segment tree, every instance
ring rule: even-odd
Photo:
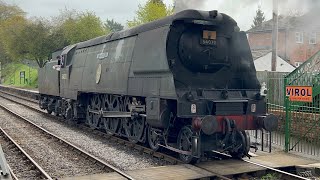
[[[45,61],[49,58],[51,54],[60,44],[55,43],[54,38],[55,34],[51,32],[52,27],[45,20],[37,19],[36,20],[30,21],[25,24],[22,31],[18,34],[14,38],[9,46],[12,50],[12,54],[15,54],[16,58],[23,59],[35,60],[39,67],[44,67]]]
[[[21,23],[24,24],[26,20],[25,19],[25,12],[22,11],[19,7],[11,5],[9,5],[0,0],[0,61],[3,63],[7,63],[13,60],[12,56],[10,54],[10,50],[8,47],[9,42],[21,29]]]
[[[17,6],[11,5],[9,5],[1,1],[0,2],[0,23],[4,21],[13,17],[18,16],[22,17],[25,16],[25,12]]]
[[[262,11],[260,6],[259,6],[257,11],[256,12],[256,16],[254,17],[253,24],[251,27],[253,28],[256,27],[260,27],[265,20],[265,17],[263,12]]]
[[[123,30],[124,27],[119,23],[113,20],[113,19],[111,20],[107,19],[105,24],[104,25],[106,30],[108,30],[112,32],[115,32]]]
[[[99,17],[97,17],[94,13],[88,12],[84,12],[86,13],[79,13],[74,17],[68,17],[68,19],[65,19],[60,28],[61,28],[62,32],[63,32],[64,36],[69,44],[72,44],[87,40],[109,33],[104,27]]]
[[[168,7],[161,1],[163,0],[148,0],[146,4],[143,7],[140,3],[136,12],[136,18],[135,16],[133,20],[127,22],[127,24],[129,27],[133,27],[138,25],[153,21],[172,14],[173,12],[173,8],[168,6]]]

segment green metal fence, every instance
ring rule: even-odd
[[[312,102],[303,102],[290,100],[289,97],[284,94],[285,112],[285,151],[296,151],[306,153],[306,154],[318,156],[320,147],[320,110],[319,105],[320,83],[319,75],[320,71],[320,52],[316,54],[294,71],[286,76],[284,80],[284,89],[288,86],[307,86],[312,87]]]
[[[271,141],[272,147],[273,145],[272,149],[277,148],[284,149],[285,143],[285,114],[284,99],[285,95],[284,86],[284,77],[290,73],[278,72],[269,72],[266,71],[262,72],[257,72],[257,77],[261,84],[266,83],[268,91],[266,99],[267,99],[267,113],[271,113],[277,115],[279,118],[279,125],[277,131],[271,133],[271,137],[268,132],[261,130],[258,133],[254,131],[249,132],[252,138],[252,143],[264,144],[265,147],[269,146]]]
[[[314,156],[320,156],[320,85],[320,52],[319,52],[298,68],[291,73],[269,72],[257,72],[258,78],[261,84],[266,82],[268,90],[267,103],[268,101],[268,113],[273,113],[279,117],[279,124],[277,132],[272,132],[272,136],[267,135],[267,133],[263,139],[263,133],[259,134],[260,142],[263,140],[267,143],[271,142],[273,146],[283,149],[287,152],[292,151]],[[312,87],[312,102],[302,102],[290,100],[286,93],[286,86],[307,86]],[[254,132],[250,132],[252,137],[256,136]]]

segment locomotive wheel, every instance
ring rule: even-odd
[[[102,98],[102,109],[106,111],[120,111],[121,108],[120,107],[121,103],[120,102],[119,97],[111,95],[103,95]],[[103,121],[103,125],[106,132],[111,135],[115,134],[117,132],[121,118],[102,118]]]
[[[48,110],[47,108],[47,113],[50,114],[52,114],[53,111],[52,110]]]
[[[160,144],[159,138],[160,138],[158,134],[156,133],[155,129],[151,129],[153,128],[149,126],[148,129],[148,141],[149,145],[152,150],[157,151],[159,148],[159,142]]]
[[[240,159],[244,157],[246,154],[247,156],[250,149],[250,137],[248,133],[244,131],[237,131],[236,138],[236,142],[242,143],[236,145],[241,145],[241,147],[236,151],[231,151],[230,154],[233,158]]]
[[[116,133],[118,129],[120,120],[119,118],[103,118],[103,122],[104,128],[108,134],[112,135]]]
[[[135,119],[126,118],[124,126],[125,132],[127,137],[129,141],[133,143],[137,143],[141,138],[143,134],[145,126],[145,122],[144,118],[133,118]]]
[[[60,106],[61,104],[59,99],[55,104],[54,113],[55,116],[59,116],[60,114]]]
[[[90,107],[93,110],[100,110],[101,108],[101,101],[99,96],[98,95],[94,95],[90,100],[90,102],[88,106],[87,113],[87,124],[92,128],[98,128],[101,118],[99,114],[97,114],[89,112]]]
[[[187,151],[192,152],[192,138],[193,132],[191,128],[191,126],[184,126],[180,131],[177,139],[177,143],[179,150]],[[180,159],[185,163],[194,163],[199,159],[197,158],[196,158],[191,155],[189,155],[179,154]]]

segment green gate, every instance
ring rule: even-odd
[[[284,79],[284,96],[285,118],[285,151],[296,151],[311,155],[319,155],[320,143],[320,111],[319,107],[320,85],[320,51],[312,57],[294,71],[286,76]],[[312,89],[312,94],[309,90]]]

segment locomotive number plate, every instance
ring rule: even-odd
[[[200,40],[200,44],[203,45],[208,45],[215,46],[216,44],[216,31],[213,31],[203,30],[202,39]]]

